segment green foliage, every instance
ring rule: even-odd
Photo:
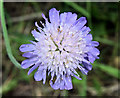
[[[12,89],[14,89],[17,85],[17,80],[15,79],[11,80],[8,80],[6,84],[4,84],[1,88],[0,86],[0,91],[3,91],[1,92],[0,93],[0,94],[3,93],[4,94],[11,90]]]
[[[118,68],[111,67],[111,66],[99,63],[96,63],[96,61],[93,65],[101,69],[101,70],[114,77],[120,79],[119,74],[120,76],[120,70],[116,69]]]
[[[101,84],[99,80],[97,80],[96,76],[93,80],[93,85],[97,93],[97,95],[101,96]]]

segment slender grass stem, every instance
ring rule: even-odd
[[[79,95],[81,96],[85,96],[83,97],[87,96],[87,91],[86,93],[87,89],[87,82],[86,75],[83,75],[82,80],[82,89]]]
[[[16,67],[21,68],[19,62],[17,62],[12,53],[12,52],[9,39],[7,30],[6,26],[4,13],[3,0],[1,0],[0,3],[0,8],[1,18],[1,22],[3,33],[3,35],[5,43],[6,49],[8,56],[12,62]]]

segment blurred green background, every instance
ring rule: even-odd
[[[45,85],[42,84],[42,81],[38,82],[34,80],[33,76],[36,70],[30,74],[28,77],[27,72],[29,69],[25,70],[17,68],[10,60],[7,55],[4,39],[3,37],[2,40],[2,47],[2,61],[2,87],[0,87],[0,89],[2,96],[117,96],[120,92],[120,83],[119,85],[118,81],[120,78],[118,73],[120,68],[118,65],[120,61],[120,57],[118,54],[118,49],[120,49],[118,42],[118,7],[119,3],[102,2],[74,2],[76,3],[68,2],[16,2],[18,3],[12,2],[5,2],[4,5],[4,10],[7,28],[12,52],[14,56],[19,63],[25,59],[21,56],[22,54],[19,50],[20,45],[23,44],[30,43],[29,40],[34,40],[30,32],[35,28],[34,22],[39,22],[40,21],[44,22],[44,20],[41,16],[41,13],[43,13],[48,17],[48,10],[54,7],[58,10],[60,10],[60,13],[65,12],[71,12],[76,13],[78,14],[78,18],[83,16],[87,17],[88,22],[89,23],[85,24],[91,28],[91,32],[90,32],[93,36],[93,40],[97,40],[100,44],[98,48],[100,51],[100,59],[95,61],[92,65],[93,65],[93,69],[89,72],[87,76],[82,75],[83,80],[77,80],[76,78],[72,78],[73,85],[73,89],[68,91],[64,90],[63,91],[57,90],[52,89],[49,84],[49,80],[50,78],[48,75],[47,80],[47,81]]]

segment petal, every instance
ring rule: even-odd
[[[65,89],[65,85],[64,80],[61,80],[60,86],[60,90],[64,90]]]
[[[66,76],[64,82],[65,80],[65,89],[67,90],[71,90],[73,88],[71,80],[71,76]]]
[[[34,29],[35,30],[31,30],[33,31],[31,32],[33,36],[34,36],[37,41],[40,41],[41,35],[41,34]]]
[[[33,65],[35,63],[33,62],[24,63],[23,64],[24,60],[21,65],[22,68],[25,69]]]
[[[94,62],[96,58],[90,53],[88,53],[88,59],[92,64]]]
[[[36,55],[31,52],[27,52],[22,55],[24,57],[30,58],[36,56]]]
[[[60,88],[61,78],[59,73],[57,76],[57,78],[54,83],[54,85],[52,81],[50,83],[51,87],[56,90]]]
[[[28,72],[28,75],[38,67],[40,63],[38,64],[36,64],[31,68],[30,69]]]
[[[92,41],[91,44],[93,46],[98,46],[99,44],[100,43],[96,41]]]
[[[35,50],[35,46],[32,44],[24,44],[20,46],[19,50],[22,52],[26,52]]]
[[[42,12],[42,16],[46,21],[47,19],[43,13]]]
[[[83,74],[87,75],[88,71],[88,70],[79,65],[78,67]]]
[[[86,30],[87,26],[83,26],[81,29],[81,31],[85,32],[84,31]]]
[[[30,41],[33,45],[37,45],[37,42],[33,41],[30,40]]]
[[[46,80],[46,70],[44,68],[42,75],[43,73],[43,84],[45,84]]]
[[[49,30],[50,28],[50,22],[49,24],[48,20],[42,12],[42,16],[45,20],[47,29]],[[44,29],[45,29],[45,28],[44,27]]]
[[[84,36],[85,36],[92,30],[88,27],[84,26],[81,30],[82,31]]]
[[[43,78],[43,84],[45,84],[46,80],[46,69],[47,67],[43,65],[40,65],[37,72],[35,73],[34,77],[36,81],[41,81]]]
[[[70,69],[71,68],[66,68],[66,71],[69,76],[71,73],[72,73]]]
[[[77,18],[77,14],[74,13],[73,15],[71,12],[68,12],[67,15],[65,14],[66,15],[66,19],[63,26],[63,31],[66,32],[70,29],[70,28],[75,22]]]
[[[75,24],[75,22],[77,18],[77,14],[74,13],[73,15],[70,11],[69,13],[68,11],[66,20],[65,24],[68,24],[66,26],[70,27],[74,22]]]
[[[43,77],[42,71],[40,70],[38,70],[34,75],[34,79],[37,81],[41,81]]]
[[[58,82],[61,77],[60,78],[60,73],[59,75],[58,73],[57,78],[55,82],[56,84]]]
[[[80,26],[82,28],[87,22],[86,17],[81,17],[76,21],[76,25]]]
[[[79,80],[83,80],[78,76],[77,76],[74,74],[71,75],[73,76]]]
[[[86,18],[85,17],[81,17],[76,21],[71,29],[73,29],[80,30],[87,22]]]
[[[35,24],[35,25],[39,31],[38,34],[40,32],[41,34],[45,33],[41,30],[43,29],[40,27],[39,26],[36,21]],[[37,32],[37,31],[36,30],[36,32]]]
[[[92,65],[90,63],[82,62],[83,66],[89,70],[92,70]]]
[[[38,70],[44,70],[45,69],[46,71],[47,67],[48,66],[42,65],[40,66],[39,66]]]
[[[80,71],[84,74],[87,75],[88,74],[88,70],[84,68]]]
[[[53,9],[49,10],[49,14],[50,22],[54,24],[55,24],[56,28],[59,24],[59,10],[58,12],[55,8],[51,8]]]
[[[54,75],[54,71],[52,72],[51,73],[51,80],[53,80],[55,73]]]
[[[89,53],[90,51],[92,55],[96,56],[100,54],[100,52],[97,48],[91,47]]]
[[[57,80],[56,80],[54,84],[50,83],[51,87],[56,90],[60,88],[59,85],[60,87],[60,78]]]
[[[92,39],[92,34],[88,34],[85,38],[84,40],[87,40],[85,41],[89,43]]]
[[[60,15],[60,25],[63,26],[66,20],[67,14],[66,12],[62,13]]]
[[[37,60],[37,58],[33,58],[31,59],[27,59],[23,61],[22,60],[21,66],[24,70],[25,69],[33,65]]]

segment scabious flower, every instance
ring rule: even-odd
[[[22,52],[26,52],[21,56],[28,58],[21,63],[21,67],[24,69],[31,67],[29,71],[28,72],[28,76],[34,69],[38,68],[36,73],[34,75],[35,81],[39,81],[43,80],[43,84],[45,84],[46,80],[46,74],[51,75],[50,84],[52,88],[56,90],[57,89],[63,90],[64,89],[69,90],[73,88],[72,84],[71,77],[72,76],[80,80],[82,80],[76,71],[76,69],[80,70],[83,74],[87,75],[88,71],[92,70],[92,65],[90,64],[100,57],[98,57],[99,53],[99,50],[95,47],[99,45],[99,43],[95,41],[92,41],[92,36],[89,32],[91,31],[89,27],[85,26],[83,25],[85,25],[87,21],[85,17],[81,17],[77,20],[77,14],[69,12],[64,12],[59,15],[59,11],[58,11],[54,8],[53,8],[49,10],[49,15],[50,23],[48,20],[43,13],[42,16],[45,20],[45,24],[41,23],[43,26],[43,28],[39,27],[36,21],[35,24],[37,28],[37,30],[34,29],[31,33],[35,38],[36,41],[31,41],[31,44],[24,44],[20,46],[20,51]]]

